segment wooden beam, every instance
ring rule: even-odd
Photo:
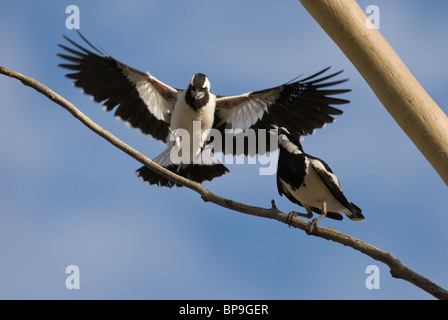
[[[403,130],[423,154],[448,186],[448,119],[446,115],[421,86],[389,44],[371,22],[357,3],[353,0],[300,0],[301,3],[350,60],[369,85],[384,106]],[[378,124],[380,130],[382,124]]]

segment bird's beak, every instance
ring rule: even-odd
[[[192,90],[192,97],[196,100],[200,99],[204,97],[204,93],[203,92],[194,90],[193,92]]]
[[[269,134],[274,135],[274,134],[277,135],[279,128],[279,127],[273,124],[271,124],[271,126],[274,130],[275,128],[275,131],[271,130],[269,130]]]

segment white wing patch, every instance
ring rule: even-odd
[[[152,114],[159,120],[169,123],[174,104],[164,98],[153,86],[150,81],[158,81],[148,73],[144,75],[137,73],[128,71],[127,69],[123,69],[124,73],[130,82],[134,83],[140,97],[147,107],[151,114]]]
[[[231,129],[235,130],[238,129],[245,130],[249,128],[262,118],[264,113],[268,111],[267,110],[269,103],[266,99],[249,99],[247,102],[228,109],[219,109],[218,112],[219,117],[221,117],[221,122],[217,124],[219,126],[225,123],[231,123]],[[248,93],[242,96],[248,97],[250,93]]]
[[[313,167],[323,172],[330,177],[331,181],[337,186],[338,186],[341,191],[342,191],[341,185],[340,184],[335,174],[332,173],[328,171],[325,167],[320,161],[315,159],[312,159],[310,160]]]

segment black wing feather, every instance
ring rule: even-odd
[[[76,48],[71,48],[61,44],[58,45],[69,54],[60,53],[57,55],[70,63],[60,63],[59,66],[74,72],[66,75],[69,78],[75,80],[74,85],[83,89],[85,93],[91,95],[96,102],[104,102],[104,107],[106,111],[111,111],[118,106],[115,112],[115,116],[129,122],[132,127],[139,128],[143,133],[148,134],[157,139],[166,142],[169,135],[169,123],[163,120],[158,119],[155,115],[151,113],[147,106],[140,96],[136,88],[136,83],[131,81],[124,72],[142,77],[148,77],[148,75],[140,71],[126,65],[113,58],[94,46],[79,33],[83,39],[97,54],[81,46],[66,36],[63,37]],[[175,96],[167,96],[167,98],[172,100],[174,105]]]
[[[322,160],[313,156],[307,155],[310,158],[323,164],[326,170],[322,170],[314,165],[313,168],[317,173],[321,180],[326,186],[330,192],[334,197],[337,200],[344,206],[352,212],[351,202],[347,200],[347,199],[343,193],[341,188],[338,182],[334,181],[331,177],[327,172],[333,173],[328,165]],[[313,162],[311,160],[311,165]]]
[[[250,110],[260,115],[251,125],[241,129],[264,129],[269,131],[272,124],[286,128],[296,136],[311,134],[318,128],[322,128],[325,124],[334,122],[334,116],[343,114],[343,111],[332,106],[345,104],[351,101],[334,96],[352,91],[348,89],[335,89],[330,87],[346,82],[347,79],[325,82],[341,73],[341,71],[322,76],[330,68],[326,68],[312,75],[300,80],[277,87],[249,93],[244,95],[227,97],[223,96],[217,96],[214,127],[224,133],[224,129],[231,129],[239,125],[241,114]],[[248,147],[246,146],[244,154],[248,155]],[[265,141],[270,141],[268,136]],[[269,150],[269,144],[265,150]],[[272,151],[277,148],[273,146]]]

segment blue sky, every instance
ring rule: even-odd
[[[0,299],[433,299],[430,295],[407,282],[391,278],[386,266],[352,249],[307,235],[278,222],[237,213],[203,202],[192,190],[148,187],[132,175],[140,164],[90,131],[60,107],[17,81],[0,76]],[[214,94],[232,95],[279,85],[301,74],[308,75],[329,66],[351,79],[344,85],[353,91],[344,97],[351,100],[334,123],[304,139],[303,146],[307,152],[326,160],[340,179],[347,197],[361,207],[366,218],[364,222],[323,220],[321,226],[331,226],[392,253],[405,264],[447,289],[448,201],[446,185],[390,116],[346,57],[297,1],[199,1],[52,1],[0,1],[0,64],[36,79],[65,97],[100,125],[153,159],[165,146],[128,128],[74,87],[57,65],[61,61],[57,56],[63,33],[77,39],[76,32],[65,28],[66,6],[75,4],[79,6],[82,33],[116,58],[177,88],[184,88],[193,73],[202,72],[208,75]],[[448,3],[437,1],[357,1],[363,9],[374,3],[380,8],[380,30],[423,86],[446,113],[448,99],[446,53],[448,46],[446,14]],[[259,164],[229,165],[232,174],[204,185],[219,195],[256,206],[268,207],[272,198],[283,212],[301,209],[277,194],[275,175],[263,176],[258,175]],[[380,290],[368,290],[365,285],[367,265],[378,265],[380,272]],[[65,267],[76,264],[80,270],[80,290],[67,290]]]

